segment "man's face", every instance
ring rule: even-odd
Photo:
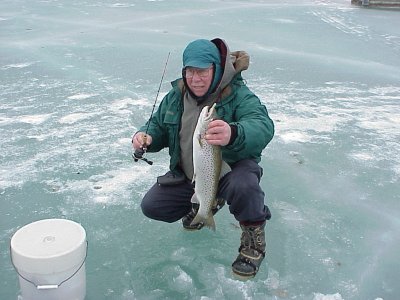
[[[191,91],[198,97],[204,96],[209,89],[211,85],[213,76],[213,66],[210,67],[205,69],[198,68],[188,67],[185,68],[184,75],[186,79],[187,84]]]

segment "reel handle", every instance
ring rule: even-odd
[[[139,162],[137,161],[142,160],[144,161],[150,165],[154,164],[153,163],[153,162],[149,160],[142,156],[147,152],[147,135],[144,135],[143,138],[143,144],[141,148],[136,149],[132,155],[133,158],[135,162]]]

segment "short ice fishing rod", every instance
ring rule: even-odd
[[[133,158],[135,162],[142,160],[152,166],[153,162],[145,158],[144,155],[147,151],[147,135],[151,119],[153,115],[161,87],[164,78],[170,55],[169,51],[166,61],[162,75],[154,103],[152,109],[151,114],[147,123],[147,127],[145,133],[143,137],[143,143],[141,147],[135,150],[135,151],[132,155]]]

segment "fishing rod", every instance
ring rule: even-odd
[[[147,151],[147,135],[151,119],[153,115],[161,87],[165,74],[170,55],[169,51],[168,54],[164,68],[160,82],[157,92],[156,96],[152,109],[151,114],[147,123],[147,127],[145,133],[143,137],[143,143],[141,147],[135,150],[132,156],[135,162],[137,162],[140,160],[142,160],[152,166],[153,162],[145,158],[144,155]]]

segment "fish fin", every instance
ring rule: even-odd
[[[195,181],[196,175],[196,173],[194,173],[192,179],[191,183],[192,181],[192,185]]]
[[[201,148],[203,148],[202,137],[200,133],[199,133],[197,137],[198,142]]]
[[[210,212],[205,219],[202,217],[198,214],[197,214],[190,224],[192,226],[196,224],[203,223],[205,224],[203,225],[213,230],[214,231],[216,231],[215,220],[214,222],[214,217],[211,211]]]
[[[223,178],[223,177],[231,171],[231,167],[224,161],[222,161],[221,168],[220,177],[219,179]]]
[[[193,195],[191,199],[191,203],[199,203],[199,202],[197,198],[196,194],[193,194]]]

